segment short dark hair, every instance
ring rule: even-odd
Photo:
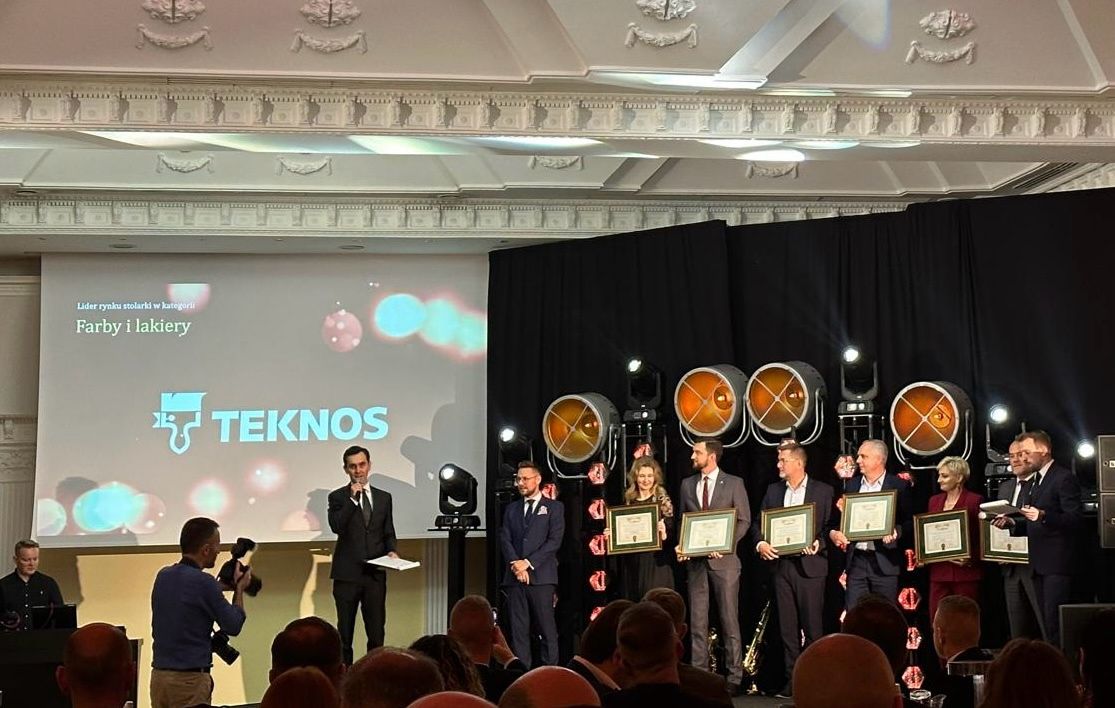
[[[390,647],[379,647],[371,651],[352,665],[342,686],[342,703],[347,706],[376,706],[380,708],[404,708],[422,696],[443,691],[444,683],[438,666],[433,660],[421,653]]]
[[[517,470],[528,469],[533,469],[541,475],[541,468],[534,461],[530,460],[522,460],[517,465]]]
[[[842,631],[866,639],[880,648],[886,656],[896,676],[903,670],[907,655],[908,625],[899,608],[893,602],[878,594],[868,594],[861,598],[854,607],[847,612],[844,621]]]
[[[347,464],[347,458],[363,452],[366,459],[370,462],[370,452],[365,447],[355,445],[347,448],[342,455],[342,460],[343,464]]]
[[[778,445],[778,452],[787,452],[790,456],[799,460],[803,465],[806,463],[808,456],[804,447],[794,440],[786,440]]]
[[[17,542],[14,547],[14,555],[18,557],[21,550],[28,549],[36,549],[40,548],[40,544],[34,540],[28,539],[24,539]]]
[[[715,455],[718,464],[722,459],[724,447],[718,438],[705,437],[703,438],[699,438],[694,442],[705,444],[705,448],[708,453]]]
[[[275,636],[271,645],[272,670],[280,672],[297,667],[317,667],[328,675],[342,662],[341,638],[337,629],[321,617],[312,616],[294,620]]]
[[[209,540],[219,528],[219,524],[214,520],[204,517],[196,517],[190,519],[183,525],[180,536],[180,546],[182,554],[190,554],[198,552]]]
[[[1043,447],[1047,450],[1052,451],[1052,443],[1051,438],[1048,433],[1039,429],[1027,431],[1021,433],[1015,437],[1014,441],[1020,443],[1028,439],[1033,441],[1037,447]]]
[[[620,599],[607,604],[603,609],[589,625],[582,634],[579,654],[588,661],[594,664],[599,664],[605,662],[613,656],[616,650],[617,632],[620,618],[624,611],[636,604],[628,600]]]

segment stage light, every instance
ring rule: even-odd
[[[559,493],[556,483],[551,482],[542,484],[540,487],[541,492],[544,497],[551,500],[557,500]]]
[[[919,629],[916,627],[909,627],[907,633],[907,639],[906,648],[911,651],[917,651],[922,643],[922,636]]]
[[[608,577],[606,571],[602,570],[597,570],[590,575],[588,580],[589,584],[593,591],[598,592],[603,592],[607,589],[608,581]]]
[[[608,467],[602,462],[597,461],[592,464],[587,474],[589,481],[594,485],[603,485],[607,479],[608,473]]]
[[[624,420],[655,420],[654,412],[661,404],[662,374],[655,366],[639,358],[633,358],[627,362],[627,411],[624,416]],[[632,411],[636,411],[644,415],[632,415]]]
[[[920,603],[921,597],[917,590],[912,587],[906,587],[901,590],[898,596],[899,606],[904,610],[908,612],[914,612]]]
[[[766,364],[755,371],[748,382],[746,393],[746,404],[753,423],[766,432],[778,435],[785,435],[818,422],[819,398],[823,398],[825,391],[824,380],[815,368],[803,362],[792,361]]]
[[[595,606],[590,613],[590,623],[596,619],[599,614],[603,611],[604,607],[602,606]]]
[[[587,510],[589,517],[594,520],[603,520],[605,516],[605,510],[606,508],[604,499],[598,498],[589,503]]]
[[[474,476],[462,468],[452,463],[447,463],[439,470],[439,508],[442,514],[458,516],[471,515],[475,513],[477,505],[477,481]]]
[[[902,678],[908,689],[915,690],[921,687],[924,682],[924,673],[921,668],[915,665],[912,665],[907,667],[903,673]]]
[[[521,434],[514,428],[510,426],[505,426],[498,432],[498,471],[494,490],[507,492],[515,488],[514,478],[517,472],[518,463],[533,459],[532,442],[530,438]]]
[[[1001,404],[995,404],[989,409],[988,418],[990,422],[997,425],[1002,424],[1008,421],[1010,416],[1008,408]]]
[[[571,463],[584,462],[600,451],[608,439],[613,427],[618,426],[620,417],[616,408],[607,398],[597,392],[562,396],[550,404],[543,416],[543,437],[548,450],[560,460]]]
[[[517,434],[513,428],[509,427],[503,427],[499,433],[499,438],[502,443],[509,443],[514,440]]]
[[[937,454],[949,448],[964,430],[968,433],[966,447],[970,447],[970,432],[972,405],[966,393],[955,385],[947,382],[923,382],[912,383],[902,389],[894,399],[890,413],[890,425],[896,442],[903,448],[919,456],[929,456]]]
[[[674,407],[680,424],[684,430],[695,436],[704,437],[716,437],[735,427],[746,413],[743,401],[748,380],[746,375],[738,368],[726,364],[693,369],[682,376],[674,392]]]
[[[842,353],[842,358],[845,364],[854,364],[860,357],[860,352],[855,346],[847,346]]]
[[[1082,459],[1089,459],[1093,458],[1096,452],[1094,444],[1089,440],[1081,440],[1076,447],[1076,455]]]
[[[591,537],[588,543],[588,548],[591,554],[595,556],[605,556],[607,549],[606,536],[602,533]]]
[[[840,373],[841,391],[843,402],[858,402],[854,409],[849,406],[840,405],[839,414],[848,412],[867,413],[875,412],[873,402],[878,393],[878,370],[876,361],[854,345],[843,349]]]
[[[629,374],[634,374],[639,372],[643,365],[642,359],[637,358],[633,358],[628,361],[627,366],[627,370]]]

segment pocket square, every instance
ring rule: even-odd
[[[548,515],[548,511],[547,507],[543,506],[541,506],[535,514],[539,516],[544,515]]]

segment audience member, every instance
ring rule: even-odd
[[[845,634],[832,634],[815,641],[803,651],[795,665],[792,690],[796,708],[897,708],[902,705],[902,697],[893,681],[893,669],[886,655],[875,645],[862,637]]]
[[[495,704],[475,695],[457,691],[446,691],[421,697],[409,706],[409,708],[495,708]]]
[[[1008,643],[990,666],[986,678],[986,688],[980,708],[1068,708],[1081,705],[1081,699],[1074,683],[1069,664],[1060,651],[1043,641],[1018,638]]]
[[[498,702],[507,688],[527,671],[526,667],[511,651],[501,631],[494,621],[493,610],[486,598],[478,595],[468,595],[457,602],[450,613],[448,635],[458,640],[476,666],[487,700]]]
[[[724,708],[731,708],[733,704],[729,694],[726,679],[719,674],[682,662],[678,661],[678,673],[682,694],[686,696],[701,699]],[[643,600],[657,604],[664,609],[674,623],[676,636],[683,642],[689,628],[685,622],[686,609],[684,600],[680,593],[668,588],[656,588],[647,592]]]
[[[341,638],[337,629],[321,617],[312,616],[295,620],[287,624],[283,630],[275,636],[271,646],[271,667],[269,675],[269,682],[273,683],[279,675],[290,669],[300,667],[313,667],[319,669],[331,682],[339,692],[345,668],[342,658]]]
[[[70,699],[73,708],[119,708],[128,700],[135,682],[135,667],[128,640],[122,631],[108,624],[94,623],[85,626],[72,633],[67,640],[64,648],[62,665],[56,669],[56,679],[61,692]]]
[[[587,680],[601,698],[620,689],[620,664],[616,650],[616,636],[620,617],[625,610],[634,605],[630,600],[621,599],[609,603],[589,625],[581,636],[580,650],[566,666]]]
[[[330,678],[318,668],[311,666],[301,666],[287,669],[273,678],[260,704],[260,708],[337,708],[340,704],[336,689]]]
[[[908,697],[902,675],[906,667],[908,630],[909,628],[904,617],[898,607],[882,595],[870,593],[861,597],[857,603],[845,616],[842,632],[865,639],[882,650],[890,665],[893,676],[892,680],[898,684],[903,697],[903,704],[907,706],[916,706]]]
[[[1115,673],[1112,669],[1115,664],[1115,609],[1106,609],[1096,614],[1086,626],[1083,633],[1079,653],[1079,666],[1086,708],[1102,708],[1106,706],[1115,706]]]
[[[374,649],[351,666],[342,687],[342,708],[404,708],[420,697],[444,690],[444,683],[436,664],[427,657],[411,651],[389,647],[382,647]]]
[[[975,601],[966,596],[952,595],[940,600],[932,622],[934,647],[943,665],[956,661],[990,661],[993,657],[989,651],[979,648],[980,632],[980,608]],[[945,704],[951,708],[975,708],[974,685],[970,676],[950,675],[943,673],[932,688],[934,693],[943,693],[946,697]]]
[[[651,708],[683,705],[698,708],[715,704],[682,693],[678,671],[678,664],[684,650],[676,631],[674,621],[662,607],[655,602],[643,601],[627,609],[620,618],[617,634],[617,644],[621,667],[628,685],[623,690],[604,696],[603,705],[609,708]]]
[[[410,650],[424,654],[438,665],[447,691],[460,691],[483,697],[485,693],[477,668],[458,640],[443,634],[423,636],[410,645]]]
[[[584,678],[571,670],[561,667],[544,666],[530,671],[513,682],[504,693],[499,703],[499,708],[570,708],[586,706],[600,706],[601,702],[596,692]]]

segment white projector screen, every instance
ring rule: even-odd
[[[349,481],[342,469],[342,452],[352,444],[371,450],[372,484],[393,494],[395,527],[400,538],[427,537],[438,509],[438,469],[450,461],[476,475],[484,495],[486,372],[486,258],[469,256],[151,256],[47,255],[42,258],[41,354],[35,521],[36,538],[45,546],[176,545],[182,523],[191,516],[209,516],[221,523],[223,540],[245,535],[261,542],[332,539],[325,512],[327,493]]]

